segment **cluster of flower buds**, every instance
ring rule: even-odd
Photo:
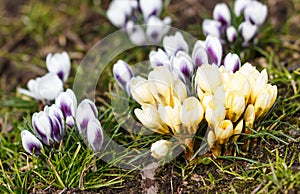
[[[162,21],[159,17],[161,13],[163,5],[162,0],[151,0],[153,1],[145,0],[113,0],[110,4],[107,12],[107,16],[111,23],[117,27],[124,29],[127,33],[132,43],[138,45],[149,42],[155,44],[160,42],[162,38],[169,30],[168,26],[171,22],[171,17],[165,17]]]
[[[59,93],[63,91],[63,84],[68,78],[71,66],[69,55],[65,52],[60,53],[55,53],[53,56],[51,53],[47,55],[46,60],[46,64],[48,71],[48,73],[41,77],[34,79],[29,80],[27,84],[28,89],[18,88],[18,91],[21,93],[31,97],[37,100],[41,100],[44,104],[48,103],[56,98]]]
[[[267,6],[255,0],[235,0],[234,6],[233,17],[231,14],[229,7],[224,3],[220,3],[216,5],[213,11],[213,19],[205,19],[202,24],[202,28],[205,35],[212,35],[218,37],[223,44],[227,41],[231,43],[237,42],[239,38],[243,46],[247,46],[254,39],[258,32],[259,28],[264,22],[266,18],[268,13]],[[240,22],[241,21],[240,17],[244,17],[244,21]]]
[[[87,99],[83,100],[77,107],[77,100],[75,95],[73,91],[68,88],[65,92],[61,92],[55,99],[55,103],[50,106],[45,106],[43,111],[38,112],[33,114],[32,119],[32,123],[34,135],[30,132],[28,130],[24,130],[21,132],[22,144],[26,152],[33,154],[39,154],[43,148],[43,144],[48,145],[55,143],[59,143],[62,139],[65,132],[65,128],[67,127],[73,128],[75,125],[74,117],[75,118],[77,127],[79,131],[89,144],[94,151],[98,151],[101,149],[103,141],[103,134],[101,124],[97,118],[98,114],[95,104],[91,101]]]
[[[166,36],[163,40],[163,44],[164,48],[153,51],[149,54],[150,62],[153,69],[148,75],[147,79],[143,78],[139,76],[133,77],[132,72],[128,64],[122,61],[118,61],[113,68],[114,75],[120,87],[127,91],[134,100],[142,106],[134,110],[137,119],[146,127],[160,134],[171,134],[178,139],[179,143],[185,145],[191,150],[193,142],[191,137],[196,133],[202,120],[205,119],[208,124],[208,144],[211,150],[215,155],[219,155],[221,146],[222,145],[236,141],[243,130],[247,133],[254,127],[254,120],[265,115],[275,102],[277,95],[277,87],[268,84],[268,76],[266,70],[259,72],[251,64],[245,63],[241,68],[241,62],[237,54],[228,53],[222,63],[222,46],[218,38],[210,35],[203,41],[198,40],[195,44],[191,56],[189,54],[189,46],[179,31],[173,36]],[[170,150],[174,143],[162,140],[153,144],[151,150],[152,156],[159,159]],[[194,97],[195,94],[198,98]]]
[[[238,139],[240,133],[245,129],[244,132],[249,133],[248,128],[253,128],[255,119],[264,116],[269,110],[275,102],[277,95],[277,87],[270,84],[268,84],[268,76],[266,70],[259,72],[255,67],[248,63],[247,63],[234,73],[230,71],[226,71],[224,67],[219,68],[215,65],[205,64],[198,68],[195,79],[196,90],[198,97],[204,106],[205,114],[205,118],[209,126],[208,130],[207,141],[211,150],[215,155],[219,155],[221,152],[221,145],[235,141]]]

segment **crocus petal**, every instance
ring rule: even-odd
[[[151,154],[155,159],[159,160],[166,156],[168,154],[172,147],[172,142],[165,140],[160,140],[158,141],[157,141],[151,145]]]
[[[241,23],[239,27],[239,30],[241,34],[244,41],[244,43],[243,43],[245,46],[248,45],[249,42],[255,37],[258,30],[258,27],[255,25],[254,25],[247,21],[246,21],[242,23]]]
[[[49,107],[46,105],[44,108],[44,112],[46,112],[51,118],[51,119],[55,126],[58,125],[59,125],[58,127],[59,131],[58,134],[60,135],[56,135],[56,137],[61,136],[63,135],[64,131],[64,118],[63,114],[61,110],[57,105],[54,104]],[[55,123],[58,122],[57,124]]]
[[[32,117],[32,123],[34,130],[35,134],[41,139],[41,141],[47,145],[49,145],[52,141],[51,135],[52,131],[52,122],[50,116],[46,113],[42,111],[38,112],[40,113],[34,113]]]
[[[194,66],[192,62],[192,60],[188,54],[183,51],[178,51],[171,59],[172,63],[172,67],[180,72],[188,79],[192,76],[194,68]]]
[[[235,15],[239,17],[244,10],[247,5],[252,1],[250,0],[236,0],[234,4],[234,11]]]
[[[208,64],[208,58],[206,50],[205,42],[199,40],[195,43],[192,55],[192,60],[195,65],[194,69],[195,68],[199,67],[203,64]]]
[[[209,61],[210,64],[214,63],[219,66],[220,66],[221,63],[222,53],[223,52],[221,43],[217,37],[212,36],[208,35],[205,42],[206,47],[208,55],[210,60]]]
[[[96,118],[91,118],[88,123],[87,126],[87,141],[93,150],[93,151],[98,152],[101,150],[103,143],[103,134],[102,127],[98,119]]]
[[[239,56],[236,54],[228,53],[225,58],[224,61],[224,66],[227,71],[229,71],[236,72],[241,66],[241,62]]]
[[[63,91],[63,83],[56,74],[51,73],[47,73],[45,76],[41,77],[41,78],[38,82],[38,88],[39,92],[38,92],[41,99],[52,100],[54,100],[57,96],[59,93]]]
[[[49,53],[46,58],[46,65],[49,72],[57,74],[60,79],[64,82],[66,81],[69,75],[71,64],[69,56],[66,52],[61,52],[63,53],[54,53],[56,54]]]
[[[213,20],[209,19],[204,19],[202,25],[203,32],[207,37],[207,35],[211,35],[219,38],[221,37],[221,30],[222,24],[218,21]]]
[[[27,130],[23,130],[21,133],[22,145],[26,152],[32,155],[33,154],[41,154],[41,150],[43,149],[43,145],[42,144],[32,133]]]
[[[186,52],[187,53],[189,52],[189,48],[187,43],[184,39],[182,34],[180,33],[182,32],[176,32],[174,36],[165,36],[163,40],[163,45],[164,49],[168,55],[169,57],[175,54],[177,51],[182,50]]]
[[[230,42],[234,42],[238,36],[237,30],[232,26],[231,26],[227,28],[226,31],[226,36],[228,41]]]
[[[266,19],[268,12],[267,6],[263,4],[260,2],[254,0],[244,9],[245,20],[250,22],[255,25],[259,26],[263,24]]]
[[[151,67],[154,68],[158,66],[165,66],[170,69],[171,68],[171,64],[170,60],[168,56],[162,49],[158,49],[158,51],[151,51],[149,55],[149,59],[151,64]]]
[[[97,109],[95,105],[92,101],[88,99],[84,99],[78,106],[76,111],[76,115],[75,118],[77,127],[80,133],[84,136],[86,136],[86,128],[90,119],[92,118],[96,118],[98,117],[98,113]]]
[[[133,77],[133,73],[130,67],[127,63],[122,60],[118,60],[117,63],[115,63],[113,67],[113,71],[114,77],[120,87],[125,90],[127,85],[132,77]]]
[[[152,1],[146,0],[140,0],[140,7],[144,17],[145,21],[148,20],[149,17],[153,15],[158,16],[160,15],[162,8],[162,0],[150,0]]]
[[[141,45],[145,43],[146,43],[146,35],[143,28],[141,26],[137,25],[135,25],[133,21],[128,21],[126,25],[126,30],[130,40],[133,44],[137,45]]]
[[[220,3],[216,5],[213,11],[213,16],[214,20],[216,20],[220,22],[221,22],[222,26],[226,26],[230,25],[231,21],[231,16],[230,11],[228,7],[225,3]]]
[[[61,92],[57,97],[55,100],[55,102],[56,106],[60,108],[63,114],[65,119],[69,116],[73,116],[74,118],[77,106],[77,101],[76,97],[74,93],[71,89],[67,89],[66,92]]]
[[[166,17],[164,21],[163,21],[159,18],[155,16],[152,16],[148,19],[147,24],[146,33],[147,37],[150,42],[151,43],[155,44],[159,43],[164,35],[168,32],[169,28],[168,24],[164,22],[166,22],[170,23],[171,21],[170,17],[168,20]]]

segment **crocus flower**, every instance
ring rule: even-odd
[[[172,147],[172,142],[165,140],[160,140],[158,141],[157,141],[151,145],[151,154],[155,159],[159,160],[166,156],[170,151]]]
[[[148,80],[138,76],[139,77],[135,77],[130,80],[130,91],[133,98],[137,102],[141,105],[145,107],[150,106],[148,105],[154,104],[155,101],[153,96],[148,85]]]
[[[76,97],[74,93],[71,89],[67,89],[65,92],[61,92],[57,97],[55,100],[55,102],[56,106],[60,108],[66,121],[66,124],[70,127],[72,128],[74,125],[74,118],[77,106],[77,101]]]
[[[113,71],[114,77],[120,87],[124,90],[126,90],[128,88],[127,86],[130,81],[130,80],[133,76],[133,73],[130,67],[127,63],[122,60],[118,60],[113,66]],[[126,92],[129,94],[129,91]]]
[[[235,41],[238,36],[238,33],[236,29],[234,28],[236,27],[230,26],[226,29],[226,36],[228,41],[231,42],[231,43]]]
[[[152,105],[148,107],[142,107],[142,109],[135,109],[134,112],[139,121],[146,127],[149,129],[161,134],[164,134],[169,133],[168,127],[166,126],[160,117],[158,110]]]
[[[60,130],[56,128],[60,126],[54,125],[53,125],[51,117],[45,112],[43,111],[39,111],[41,112],[35,113],[33,114],[32,119],[32,123],[34,130],[35,133],[44,144],[49,145],[53,142],[52,135],[54,129],[54,131],[58,131]]]
[[[146,43],[147,39],[146,40],[146,35],[144,30],[141,25],[137,25],[132,21],[131,20],[127,22],[126,26],[126,30],[130,40],[133,44],[137,45],[141,45],[145,43]]]
[[[60,79],[65,83],[69,75],[70,71],[71,64],[69,56],[66,52],[61,52],[63,53],[54,53],[56,54],[49,53],[46,58],[46,65],[49,72],[57,74]]]
[[[173,55],[171,59],[172,63],[172,67],[182,74],[186,79],[190,79],[191,75],[192,76],[194,68],[194,66],[190,57],[186,52],[182,51],[178,51],[175,55]]]
[[[243,40],[243,45],[246,46],[248,45],[251,40],[255,37],[258,30],[258,27],[257,26],[253,24],[248,21],[246,21],[242,22],[239,26],[239,28],[238,28],[241,34],[244,41]]]
[[[222,25],[221,22],[209,19],[205,19],[204,21],[203,19],[202,28],[203,32],[207,37],[207,35],[211,35],[216,37],[221,38],[221,29]]]
[[[77,128],[81,134],[85,137],[86,137],[86,131],[88,123],[91,118],[98,118],[98,113],[97,109],[95,105],[92,101],[88,99],[84,99],[78,106],[77,108],[75,117]]]
[[[236,122],[243,113],[246,107],[246,104],[244,95],[239,91],[231,91],[233,92],[228,92],[228,94],[226,96],[225,105],[227,114],[227,118],[233,122]]]
[[[90,118],[88,122],[86,131],[87,135],[86,137],[87,139],[88,144],[90,145],[93,151],[98,152],[101,150],[103,143],[103,134],[102,127],[98,119],[96,118]]]
[[[221,22],[222,26],[223,26],[227,27],[226,26],[230,25],[231,21],[231,16],[230,11],[228,7],[225,3],[220,3],[216,5],[213,11],[213,16],[214,20],[216,20],[220,22]]]
[[[163,40],[163,45],[164,49],[169,57],[173,55],[178,51],[181,50],[186,52],[187,53],[189,52],[189,48],[187,43],[184,39],[182,34],[180,33],[182,32],[176,32],[174,36],[165,36]]]
[[[244,10],[246,6],[247,7],[251,1],[252,0],[236,0],[234,3],[234,11],[235,15],[239,17]]]
[[[26,152],[32,155],[33,154],[41,154],[41,150],[43,149],[43,145],[42,144],[32,133],[27,130],[23,130],[21,133],[22,145]]]
[[[156,50],[158,51],[151,51],[149,55],[149,59],[151,64],[151,67],[154,68],[158,66],[165,66],[170,69],[171,69],[171,63],[169,58],[167,54],[161,49]]]
[[[233,134],[233,125],[231,121],[229,120],[224,120],[219,123],[218,127],[215,128],[215,132],[216,140],[217,140],[219,144],[223,144],[226,143]]]
[[[57,142],[58,142],[62,139],[64,131],[64,117],[62,112],[60,108],[54,104],[49,107],[46,105],[44,108],[44,112],[45,112],[50,116],[52,123],[52,125],[51,138]]]
[[[239,56],[236,54],[228,53],[224,59],[224,66],[227,71],[229,71],[236,72],[241,66],[241,62]]]
[[[255,0],[252,0],[247,6],[244,11],[245,19],[255,25],[260,26],[263,24],[266,19],[268,12],[267,6],[263,4],[262,3]]]
[[[198,99],[194,97],[189,97],[183,101],[183,105],[181,106],[180,115],[181,121],[184,126],[187,127],[189,134],[194,134],[197,132],[198,126],[202,120],[203,119],[204,111],[202,106]]]
[[[170,25],[171,21],[171,18],[169,17],[164,18],[164,20],[162,20],[156,16],[152,16],[147,20],[146,33],[147,37],[150,42],[151,43],[155,44],[159,43],[164,35],[168,32],[170,27],[167,25]]]
[[[152,1],[146,0],[140,0],[140,6],[143,16],[145,20],[148,20],[150,16],[159,16],[161,12],[162,8],[162,0],[150,0]]]
[[[36,99],[36,100],[40,100],[44,102],[54,100],[58,94],[62,91],[63,91],[63,83],[56,74],[52,73],[47,73],[47,74],[41,77],[39,77],[35,79],[31,79],[27,84],[28,90],[20,88],[17,90],[21,93],[29,96]]]

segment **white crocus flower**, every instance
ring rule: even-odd
[[[130,40],[133,44],[137,45],[141,45],[145,43],[146,43],[146,35],[144,29],[139,25],[135,25],[135,23],[131,20],[127,22],[126,26],[126,30]]]
[[[207,35],[211,35],[217,37],[217,38],[221,38],[221,29],[222,25],[221,22],[215,20],[209,19],[205,19],[202,24],[203,33],[207,36]]]
[[[251,1],[252,0],[236,0],[234,3],[234,11],[235,15],[239,17],[242,13],[244,11],[245,7],[247,7]]]
[[[241,66],[241,62],[239,56],[236,54],[228,53],[224,59],[224,66],[227,71],[229,71],[236,72]]]
[[[159,43],[162,39],[163,36],[168,32],[170,27],[169,26],[171,22],[171,18],[169,17],[164,18],[164,20],[162,20],[156,16],[152,16],[147,20],[146,33],[147,37],[150,42],[150,43],[155,44]]]
[[[225,119],[226,112],[225,108],[225,104],[217,99],[218,98],[212,97],[214,98],[211,98],[206,106],[205,111],[205,118],[207,122],[212,128],[216,128],[219,124],[219,123]]]
[[[171,62],[168,56],[162,49],[158,49],[157,51],[151,51],[149,55],[149,59],[151,64],[151,67],[154,68],[160,66],[164,66],[168,68],[169,69],[171,69]]]
[[[54,126],[53,126],[51,118],[46,112],[42,111],[33,114],[32,119],[32,124],[35,133],[44,144],[49,145],[53,142],[53,140],[51,136],[53,129]]]
[[[43,149],[43,145],[42,144],[32,133],[27,130],[23,130],[21,133],[22,145],[26,152],[32,155],[33,154],[41,154],[41,150]]]
[[[263,24],[267,17],[268,11],[267,6],[263,4],[262,3],[255,0],[252,0],[247,6],[244,11],[245,19],[245,20],[250,22],[255,25],[260,26]]]
[[[221,22],[222,26],[227,26],[231,24],[231,16],[230,11],[228,7],[225,3],[220,3],[216,5],[213,11],[213,19],[218,21]]]
[[[91,118],[88,122],[86,131],[87,135],[86,137],[87,139],[88,144],[90,145],[93,151],[98,152],[101,150],[103,143],[103,138],[104,138],[103,134],[103,130],[101,125],[98,119],[96,118]]]
[[[158,141],[157,141],[151,145],[151,154],[155,159],[159,160],[166,156],[168,154],[172,147],[172,142],[165,140],[160,140]]]
[[[182,74],[182,76],[186,78],[188,80],[192,77],[194,69],[194,64],[193,66],[192,60],[188,54],[186,52],[182,51],[178,51],[175,55],[173,55],[171,59],[172,63],[172,67]]]
[[[226,143],[233,134],[233,125],[231,121],[229,120],[223,120],[225,121],[221,121],[217,127],[215,128],[215,132],[216,140],[217,140],[219,144],[223,144]]]
[[[55,100],[55,104],[60,108],[64,116],[67,125],[72,128],[73,127],[75,122],[74,119],[77,107],[77,99],[74,93],[71,89],[67,89],[65,92],[61,92],[56,98]]]
[[[186,86],[181,80],[177,79],[175,81],[174,89],[173,87],[174,91],[173,95],[182,103],[185,98],[186,100],[187,96],[187,90]]]
[[[242,22],[239,26],[239,28],[238,28],[244,41],[243,40],[243,45],[246,46],[247,46],[252,39],[256,36],[258,29],[258,27],[257,26],[253,24],[248,21],[246,21]]]
[[[168,127],[166,126],[160,117],[159,113],[155,106],[152,105],[148,107],[142,107],[142,109],[135,109],[134,112],[139,121],[146,127],[149,129],[161,134],[164,134],[169,133]]]
[[[49,72],[57,74],[60,79],[64,82],[66,82],[70,72],[71,64],[69,56],[66,52],[61,52],[63,53],[54,53],[56,54],[49,53],[46,58],[46,65]]]
[[[151,105],[155,103],[155,100],[150,90],[149,85],[148,86],[149,81],[143,78],[138,76],[139,77],[133,77],[130,81],[130,85],[129,83],[130,89],[131,94],[133,98],[133,99],[141,105],[145,107]]]
[[[235,91],[237,90],[230,92],[226,95],[226,102],[225,104],[227,115],[226,119],[227,118],[233,122],[236,122],[243,113],[246,107],[246,104],[244,95],[239,91]]]
[[[165,36],[163,40],[163,45],[164,49],[169,57],[170,57],[176,53],[177,51],[181,50],[186,52],[187,54],[189,51],[189,47],[187,43],[183,37],[184,36],[180,33],[182,32],[176,32],[174,36]]]
[[[148,84],[151,92],[156,101],[166,106],[168,105],[172,105],[173,88],[175,81],[173,75],[169,70],[169,69],[163,66],[156,68],[148,74]]]
[[[30,80],[27,84],[28,90],[20,88],[17,90],[21,93],[29,96],[36,99],[36,100],[40,100],[44,102],[54,100],[59,93],[63,91],[63,83],[56,74],[52,73],[47,73],[47,74],[41,77],[39,77],[35,79]]]
[[[161,12],[162,8],[162,0],[150,0],[152,1],[146,0],[140,0],[139,2],[142,13],[145,20],[148,20],[150,16],[159,16]]]
[[[113,66],[113,74],[115,79],[120,87],[124,90],[126,90],[128,88],[127,86],[133,76],[133,73],[130,67],[126,62],[122,60],[118,60]],[[128,90],[127,92],[129,94],[130,94]]]
[[[234,28],[236,27],[230,26],[226,29],[226,36],[228,41],[232,43],[233,41],[234,43],[237,38],[238,37],[238,33],[236,29]]]
[[[202,106],[198,99],[194,97],[189,97],[183,101],[183,105],[181,106],[180,115],[181,121],[184,126],[188,129],[188,133],[193,135],[196,134],[198,127],[198,126],[202,120],[203,119],[204,111]]]

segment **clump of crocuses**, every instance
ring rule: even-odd
[[[221,42],[225,44],[227,42],[229,46],[240,44],[243,46],[248,46],[255,42],[256,37],[259,31],[259,29],[266,19],[268,13],[267,6],[258,1],[254,0],[236,0],[234,4],[234,9],[230,10],[226,3],[220,3],[216,5],[213,11],[213,19],[205,19],[202,24],[202,28],[205,35],[211,35],[215,36],[220,39]]]
[[[77,100],[75,95],[73,91],[68,88],[65,92],[61,92],[55,99],[55,103],[50,106],[45,106],[43,111],[38,112],[33,114],[32,117],[33,135],[29,130],[24,130],[21,132],[22,144],[26,152],[33,154],[40,154],[43,148],[43,144],[49,146],[53,144],[58,143],[62,140],[67,131],[66,129],[70,129],[76,126],[79,132],[87,143],[91,147],[94,152],[99,152],[102,146],[103,140],[103,134],[101,125],[97,117],[98,113],[97,109],[94,103],[90,100],[86,99],[81,102],[77,108]]]
[[[168,155],[174,146],[180,145],[184,148],[186,159],[190,160],[194,155],[194,137],[197,133],[200,126],[206,123],[208,126],[206,133],[207,144],[210,151],[216,156],[222,154],[222,148],[230,148],[234,141],[237,141],[242,132],[250,133],[255,126],[255,120],[262,117],[268,112],[275,102],[277,95],[277,87],[268,83],[268,76],[266,70],[260,72],[250,64],[246,62],[241,68],[241,64],[238,54],[228,53],[222,63],[222,45],[220,41],[217,37],[210,35],[203,41],[199,40],[195,42],[192,52],[181,33],[177,32],[174,36],[168,36],[163,39],[163,48],[156,51],[151,51],[149,56],[152,69],[145,78],[140,75],[132,76],[132,72],[128,64],[124,62],[119,62],[114,65],[114,70],[115,77],[120,86],[130,94],[130,95],[141,107],[134,110],[135,117],[147,128],[159,134],[166,134],[170,135],[177,141],[161,140],[154,143],[151,148],[152,156],[157,159],[161,159]],[[121,64],[120,72],[115,70]]]
[[[167,33],[169,29],[168,25],[172,22],[170,17],[165,17],[162,21],[159,17],[163,8],[162,0],[125,0],[113,0],[110,4],[107,12],[107,16],[110,22],[117,27],[126,31],[130,39],[133,44],[140,45],[145,43],[149,43],[156,44],[160,42],[163,36]]]

